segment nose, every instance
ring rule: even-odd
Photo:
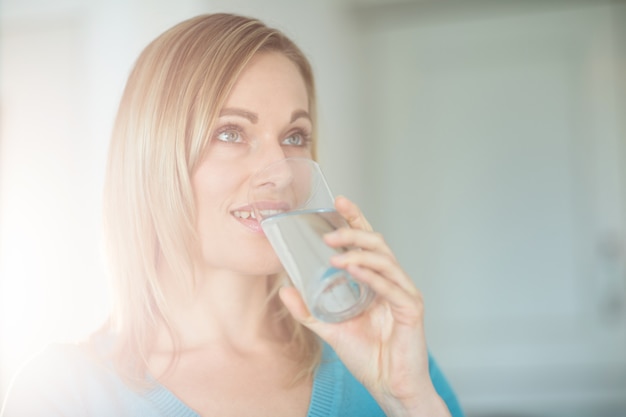
[[[293,177],[291,170],[288,163],[283,162],[287,156],[284,149],[279,142],[273,139],[270,135],[268,140],[259,140],[256,144],[256,148],[251,156],[256,160],[254,165],[254,169],[252,186],[272,186],[280,187],[291,181]]]
[[[294,176],[289,164],[289,160],[283,158],[274,162],[252,175],[248,192],[248,200],[254,209],[256,218],[260,220],[264,219],[263,209],[278,209],[283,211],[292,207],[296,204],[297,198],[296,191],[294,185]]]
[[[277,188],[283,188],[288,186],[292,181],[293,183],[294,175],[293,171],[283,153],[282,158],[272,160],[253,175],[252,180],[252,186],[256,188],[264,188],[268,187]]]

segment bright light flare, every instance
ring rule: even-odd
[[[84,127],[84,81],[81,77],[81,50],[72,27],[39,25],[26,30],[18,26],[2,28],[2,64],[0,144],[0,396],[13,375],[22,363],[50,342],[75,340],[85,337],[103,321],[107,313],[108,295],[101,253],[100,206],[102,158]]]

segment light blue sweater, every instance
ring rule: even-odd
[[[164,387],[158,384],[146,392],[140,393],[128,387],[113,370],[111,366],[103,363],[91,356],[82,348],[76,345],[59,344],[51,346],[27,364],[12,383],[0,417],[86,417],[199,417],[195,412]],[[329,346],[325,345],[322,362],[315,375],[308,417],[335,416],[377,417],[385,415],[367,390],[352,376]],[[438,393],[443,398],[454,417],[463,416],[455,395],[434,361],[429,357],[431,378]]]

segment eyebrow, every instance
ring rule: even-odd
[[[242,109],[236,108],[223,108],[220,113],[220,117],[224,116],[228,116],[230,115],[242,117],[248,120],[253,124],[256,124],[258,121],[258,115],[255,113],[247,111]]]
[[[305,118],[312,122],[311,117],[307,111],[303,110],[297,110],[292,113],[291,121],[292,123],[298,119],[301,118]]]
[[[225,116],[237,116],[242,117],[248,120],[253,124],[256,124],[258,121],[258,114],[245,110],[238,108],[225,108],[220,111],[220,117]],[[292,123],[300,118],[305,118],[312,122],[311,117],[307,111],[303,110],[297,110],[292,113],[290,122]]]

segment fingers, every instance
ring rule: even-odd
[[[338,196],[335,200],[335,207],[338,212],[346,219],[351,228],[359,229],[369,231],[373,230],[371,226],[356,204],[355,204],[344,196]]]
[[[345,269],[356,266],[368,272],[360,272],[363,277],[379,295],[392,297],[397,300],[401,290],[411,297],[418,296],[419,292],[410,278],[399,265],[392,251],[381,234],[373,232],[371,227],[357,206],[345,197],[338,197],[335,202],[336,208],[347,220],[351,228],[341,228],[325,235],[324,240],[330,246],[336,248],[356,248],[360,250],[351,250],[335,256],[331,260],[332,265],[338,268]]]
[[[341,228],[325,235],[324,240],[330,246],[336,248],[356,248],[331,257],[331,264],[336,267],[348,271],[355,279],[369,285],[378,296],[379,301],[386,300],[390,307],[409,322],[419,322],[423,308],[421,294],[414,284],[411,279],[399,265],[392,251],[387,244],[381,234],[374,232],[371,226],[356,204],[345,197],[340,196],[335,199],[335,208],[346,220],[350,228]],[[294,318],[324,338],[328,330],[328,326],[314,318],[308,310],[302,298],[295,288],[287,287],[281,289],[280,296],[283,302]]]
[[[362,269],[366,269],[375,273],[380,281],[385,281],[397,287],[408,294],[413,295],[419,292],[411,280],[404,271],[392,257],[383,253],[366,251],[353,250],[336,255],[331,258],[331,263],[334,267],[347,270],[352,266],[357,266]],[[375,291],[381,295],[378,291]]]
[[[421,322],[423,318],[423,303],[421,294],[414,286],[408,291],[394,282],[383,277],[375,271],[355,265],[348,265],[346,269],[355,279],[368,285],[377,295],[381,299],[387,300],[392,310],[395,312],[394,317],[406,325],[413,326]]]
[[[393,253],[384,240],[383,236],[379,233],[356,229],[341,228],[324,235],[324,241],[329,245],[336,248],[347,247],[357,247],[366,250],[384,253],[395,259]]]

